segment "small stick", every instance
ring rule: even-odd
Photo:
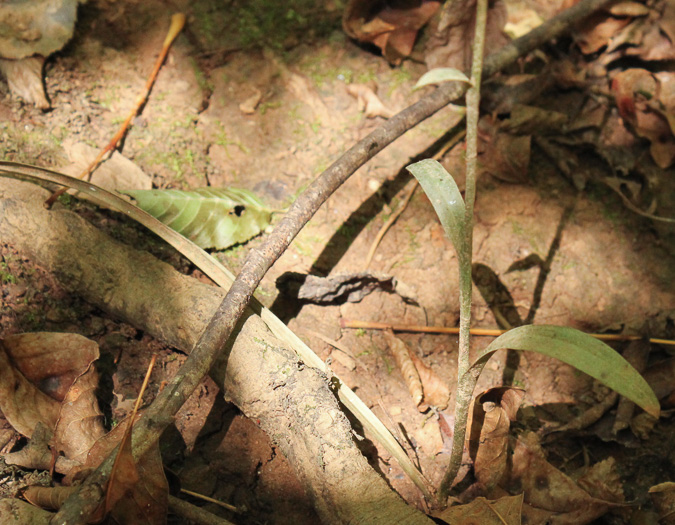
[[[450,327],[428,326],[396,324],[340,319],[340,326],[343,328],[366,329],[381,330],[391,330],[401,332],[436,333],[441,334],[459,335],[459,327]],[[587,334],[602,341],[632,341],[644,339],[638,335],[610,334]],[[496,329],[470,328],[470,335],[496,337],[506,332],[508,330]],[[653,344],[670,345],[675,346],[675,340],[662,339],[656,338],[648,338],[649,342]]]
[[[78,176],[78,178],[89,181],[93,172],[107,156],[111,152],[115,149],[126,134],[130,126],[133,119],[139,114],[141,109],[146,103],[159,71],[164,61],[173,42],[184,26],[186,18],[183,13],[175,13],[171,19],[171,24],[159,56],[156,62],[153,70],[148,78],[144,91],[138,98],[134,107],[117,132],[106,146],[101,150],[97,156]],[[57,199],[70,188],[64,187],[54,193],[45,203],[45,207],[50,208]]]

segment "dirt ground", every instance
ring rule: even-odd
[[[10,97],[6,84],[0,82],[0,142],[4,159],[55,168],[67,166],[72,144],[105,145],[133,105],[160,50],[171,12],[181,10],[188,15],[187,27],[175,43],[141,115],[135,119],[121,152],[150,176],[156,188],[239,187],[253,191],[274,208],[285,207],[342,152],[381,123],[382,117],[367,119],[345,87],[351,83],[371,84],[386,107],[399,112],[422,95],[411,89],[426,67],[410,59],[393,69],[381,57],[349,41],[340,28],[342,2],[298,2],[261,17],[258,2],[92,1],[81,6],[75,35],[65,48],[47,60],[45,82],[53,109],[43,112]],[[396,277],[412,291],[416,305],[396,294],[376,291],[357,302],[325,306],[303,303],[278,293],[277,280],[289,271],[324,276],[363,271],[366,255],[380,227],[399,205],[411,181],[404,167],[448,139],[446,133],[458,120],[457,112],[448,107],[405,135],[360,169],[323,207],[267,275],[257,295],[326,361],[406,446],[430,480],[440,480],[449,456],[453,406],[439,413],[417,411],[380,331],[341,329],[341,319],[456,327],[459,316],[457,258],[425,194],[418,189],[404,212],[382,240],[369,269]],[[618,332],[674,338],[675,232],[630,212],[607,187],[591,183],[578,193],[545,154],[534,149],[526,183],[512,184],[484,174],[479,181],[474,244],[475,281],[488,291],[474,289],[473,326],[491,328],[500,326],[485,297],[495,296],[494,275],[506,287],[512,301],[502,312],[514,324],[525,319],[536,302],[535,323],[565,325],[591,332]],[[235,516],[209,503],[206,508],[241,523],[315,523],[317,519],[289,464],[260,429],[223,401],[215,384],[206,381],[180,413],[175,430],[166,434],[163,447],[165,465],[180,481],[180,487],[247,509],[246,515]],[[101,398],[109,424],[128,414],[153,351],[160,355],[146,401],[177,371],[185,356],[99,310],[61,288],[50,273],[4,243],[1,254],[2,304],[0,323],[3,335],[29,331],[75,331],[100,343],[102,357],[100,368],[106,381]],[[563,437],[551,446],[552,461],[569,469],[615,455],[629,500],[644,504],[648,487],[674,477],[672,425],[666,418],[632,455],[615,442],[606,443],[595,435]],[[604,397],[591,380],[566,365],[534,354],[522,354],[512,383],[526,390],[524,405],[541,421],[565,421]],[[202,274],[169,248],[117,214],[74,201],[70,206],[115,238],[150,251],[182,271],[203,279]],[[456,336],[403,333],[399,335],[434,372],[451,384],[456,380]],[[363,452],[409,504],[426,509],[420,493],[387,454],[367,441]],[[503,384],[507,356],[501,352],[485,367],[477,392]],[[538,265],[512,271],[513,264],[535,254],[552,262],[538,302],[534,294],[540,274]],[[235,273],[249,249],[263,241],[261,237],[216,254]],[[5,426],[3,452],[23,442]],[[260,100],[252,113],[242,111],[241,105],[258,93]],[[666,347],[653,346],[652,361],[666,357]],[[491,338],[474,337],[474,349],[486,347]],[[663,209],[675,210],[675,201],[662,203]],[[663,176],[675,181],[672,167]],[[616,516],[602,523],[621,523]]]

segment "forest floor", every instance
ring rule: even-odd
[[[341,5],[333,1],[280,3],[261,14],[259,2],[230,2],[226,9],[217,2],[96,1],[81,5],[74,39],[46,62],[46,89],[53,108],[45,113],[10,97],[6,84],[0,84],[0,140],[4,159],[63,170],[72,162],[76,143],[105,146],[133,105],[160,50],[172,11],[184,9],[189,21],[175,43],[140,116],[136,118],[120,152],[142,169],[157,188],[238,187],[250,190],[275,209],[285,207],[344,151],[383,122],[383,117],[367,118],[347,89],[350,84],[368,85],[390,111],[397,112],[423,96],[412,88],[427,67],[414,59],[392,68],[381,56],[355,44],[341,31]],[[343,320],[454,327],[459,319],[457,257],[423,191],[419,189],[381,242],[368,269],[364,263],[376,233],[412,188],[406,166],[444,147],[459,119],[456,109],[446,108],[403,136],[356,172],[315,216],[265,278],[256,295],[296,332],[366,403],[404,445],[429,479],[438,482],[448,461],[454,397],[446,410],[420,412],[413,402],[381,331],[341,328]],[[569,326],[586,331],[675,337],[675,230],[631,212],[613,191],[591,174],[597,163],[588,152],[579,152],[588,180],[581,191],[561,173],[555,161],[535,145],[517,181],[485,171],[479,179],[475,213],[473,327],[496,328],[525,321]],[[182,488],[250,509],[237,523],[316,523],[314,512],[289,464],[261,430],[223,400],[214,383],[206,381],[183,409],[163,448],[165,465],[179,477]],[[0,322],[2,335],[33,331],[77,332],[99,343],[110,382],[104,410],[110,424],[128,414],[153,352],[160,355],[146,398],[149,402],[186,356],[92,306],[59,285],[49,271],[5,243],[1,249],[2,308]],[[628,501],[646,504],[648,487],[675,478],[673,423],[666,417],[643,439],[626,435],[610,439],[598,426],[558,438],[546,447],[550,462],[569,474],[613,455]],[[526,390],[523,405],[528,423],[565,422],[606,397],[606,391],[571,367],[536,354],[522,354],[511,383]],[[279,290],[292,273],[331,276],[367,271],[394,276],[413,298],[377,289],[357,302],[323,305],[300,301]],[[122,216],[71,200],[68,205],[113,237],[146,250],[207,283],[207,279],[183,258]],[[403,333],[397,335],[446,382],[456,382],[457,336]],[[368,458],[407,503],[426,509],[422,496],[387,453],[366,441]],[[675,171],[670,167],[660,171],[658,214],[675,215]],[[486,365],[477,393],[503,384],[508,356],[501,351]],[[586,94],[552,87],[538,98],[539,103],[583,107]],[[215,255],[236,274],[248,250],[262,243],[263,235]],[[450,169],[463,157],[460,143],[440,160]],[[22,441],[5,426],[4,453]],[[667,358],[666,347],[653,345],[650,363]],[[484,348],[492,338],[473,337],[473,350]],[[531,261],[550,259],[548,274]],[[616,515],[604,518],[606,523],[622,522]],[[639,145],[648,157],[648,143]]]

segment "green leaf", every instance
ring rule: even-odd
[[[257,235],[269,225],[272,211],[253,194],[245,190],[232,188],[209,188],[197,188],[190,191],[168,190],[125,190],[124,192],[134,198],[139,207],[204,249],[209,248],[223,249],[238,243],[243,243]]]
[[[471,83],[468,77],[464,73],[457,69],[453,68],[436,68],[427,72],[421,77],[413,88],[415,90],[428,85],[451,81],[456,81],[468,83]]]
[[[455,247],[461,262],[466,262],[470,265],[471,257],[465,245],[465,205],[459,189],[453,178],[438,161],[431,159],[426,159],[411,165],[406,168],[418,180],[432,204],[446,233]]]
[[[469,373],[478,374],[493,353],[500,349],[527,350],[553,357],[572,366],[598,380],[621,395],[632,401],[652,416],[659,418],[660,406],[654,393],[642,376],[619,354],[606,344],[584,333],[572,328],[546,325],[526,325],[511,330],[498,337],[486,348],[480,352]]]

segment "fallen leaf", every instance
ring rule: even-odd
[[[377,0],[350,0],[344,10],[342,23],[344,31],[351,37],[361,42],[371,43],[380,48],[384,57],[392,64],[397,65],[410,54],[414,45],[418,32],[437,11],[441,3],[434,0],[406,0],[395,5],[384,5]]]
[[[659,523],[666,525],[671,525],[675,524],[675,483],[671,482],[665,482],[651,487],[648,492],[653,503],[659,515]]]
[[[170,190],[127,190],[123,192],[133,197],[139,207],[179,233],[190,239],[201,248],[225,249],[235,244],[244,243],[264,230],[270,223],[272,211],[256,196],[247,190],[232,188],[220,188],[206,187],[188,191]]]
[[[92,173],[90,181],[95,184],[111,191],[137,189],[152,189],[152,180],[140,167],[120,153],[115,151],[109,159],[105,161]],[[64,147],[71,163],[60,168],[62,172],[77,178],[94,160],[99,153],[98,149],[81,142],[65,141]]]
[[[510,423],[516,420],[516,415],[525,393],[522,389],[510,388],[496,388],[487,391],[477,397],[474,403],[473,414],[470,433],[471,437],[470,450],[474,459],[474,469],[477,480],[488,494],[499,483],[506,472],[510,456],[508,451]]]
[[[396,337],[390,329],[383,332],[384,337],[402,375],[405,383],[409,390],[415,406],[419,406],[423,398],[423,390],[421,381],[417,370],[410,356],[410,353],[405,343]]]
[[[239,108],[242,113],[249,115],[255,113],[255,111],[262,98],[262,92],[256,88],[254,94],[249,97],[239,104]]]
[[[389,118],[395,114],[395,112],[385,106],[370,87],[363,84],[348,84],[347,89],[348,93],[357,99],[359,111],[363,111],[368,119],[378,117]]]
[[[432,406],[439,410],[444,410],[448,405],[451,394],[448,384],[436,374],[433,369],[427,366],[414,352],[410,352],[411,358],[418,372],[423,388],[423,396],[424,404]]]
[[[459,524],[470,525],[474,524],[487,525],[521,525],[521,510],[523,502],[523,494],[513,496],[508,496],[502,497],[496,500],[488,500],[482,497],[475,498],[470,504],[452,506],[439,513],[434,513],[434,517],[451,524]]]

